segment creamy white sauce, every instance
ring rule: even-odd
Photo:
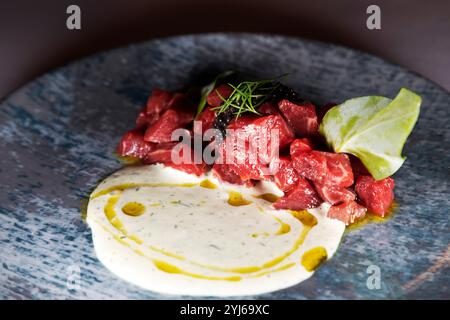
[[[265,182],[251,188],[221,183],[212,176],[198,177],[159,165],[146,166],[131,166],[120,170],[103,181],[92,194],[88,205],[87,222],[92,230],[94,246],[99,260],[116,275],[143,288],[167,294],[226,296],[258,294],[277,290],[294,285],[310,277],[313,273],[305,269],[301,262],[303,254],[313,248],[322,247],[326,249],[328,259],[335,253],[345,228],[344,223],[326,217],[327,205],[309,211],[318,220],[314,227],[305,226],[288,211],[272,210],[270,202],[253,196],[266,193],[283,194],[274,184]],[[145,210],[140,216],[131,216],[124,213],[121,208],[130,201],[144,205]],[[251,204],[238,206],[228,204],[229,190],[238,192]],[[206,179],[218,186],[214,189],[206,188],[198,184]]]

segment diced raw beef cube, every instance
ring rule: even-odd
[[[172,98],[169,102],[168,105],[169,105],[168,109],[175,109],[181,111],[189,112],[193,113],[194,111],[193,106],[194,106],[192,102],[185,94],[181,93],[175,93]]]
[[[175,161],[181,163],[175,163],[173,159],[165,164],[168,166],[174,168],[181,171],[199,176],[203,174],[208,170],[208,166],[202,161],[199,163],[195,163],[194,150],[185,145],[180,150],[178,154],[180,161]],[[184,158],[184,151],[189,151],[189,157]],[[173,149],[175,153],[176,149]]]
[[[367,208],[371,212],[381,217],[385,216],[389,208],[392,203],[394,198],[394,194],[393,190],[395,185],[394,179],[390,177],[377,181],[373,177],[369,175],[362,175],[357,178],[355,189],[358,195],[362,202]]]
[[[194,121],[201,122],[201,127],[197,125],[199,124],[194,124],[194,134],[197,135],[203,136],[203,133],[212,128],[214,122],[216,117],[216,112],[212,110],[212,107],[207,107],[209,108],[204,109],[197,117]]]
[[[117,147],[117,153],[122,156],[127,156],[134,157],[142,159],[150,152],[154,149],[154,144],[144,141],[143,136],[142,130],[135,129],[127,132],[121,139]]]
[[[269,165],[272,159],[278,154],[280,149],[289,144],[293,138],[293,134],[291,130],[284,120],[280,115],[272,115],[256,118],[245,116],[233,121],[227,129],[234,129],[234,132],[228,131],[228,135],[222,144],[220,145],[219,152],[222,158],[222,162],[230,165],[234,172],[238,174],[242,180],[246,181],[251,179],[258,180],[264,180],[268,179],[270,174]],[[278,137],[278,144],[274,141]]]
[[[354,192],[346,188],[333,185],[322,184],[318,183],[314,183],[315,188],[323,200],[331,204],[338,204],[343,202],[347,202],[355,200],[356,196]]]
[[[214,175],[215,176],[220,180],[224,182],[228,182],[229,183],[242,185],[244,183],[237,173],[233,171],[233,170],[229,165],[225,164],[219,164],[217,163],[213,165],[212,171]]]
[[[171,143],[166,143],[154,144],[154,149],[147,153],[143,159],[144,164],[163,163],[167,163],[171,161],[171,156],[172,148],[179,142],[169,142]]]
[[[305,153],[301,153],[293,157],[293,161],[294,167],[301,176],[318,183],[338,186],[343,187],[348,187],[352,185],[354,180],[353,178],[353,174],[349,159],[347,155],[327,152],[315,151]]]
[[[284,192],[287,192],[293,188],[297,183],[299,178],[298,174],[294,168],[291,159],[288,157],[279,157],[278,161],[271,163],[271,171],[274,172],[274,181],[278,187]]]
[[[159,115],[170,107],[169,103],[172,99],[174,95],[170,92],[158,89],[153,89],[152,93],[147,102],[146,111],[147,115]]]
[[[295,139],[290,145],[290,154],[293,158],[294,157],[300,154],[300,153],[312,151],[313,147],[312,142],[307,138],[302,138],[300,139]]]
[[[322,202],[320,198],[314,189],[306,179],[299,178],[296,186],[290,191],[273,203],[273,207],[277,209],[301,210],[318,207]]]
[[[258,117],[254,115],[245,114],[237,118],[232,119],[227,127],[227,129],[231,130],[235,130],[242,129],[244,134],[247,134],[248,129],[249,130],[254,128],[250,126],[253,124],[253,123]]]
[[[278,130],[279,134],[279,148],[281,149],[288,145],[293,141],[294,137],[294,133],[283,118],[282,116],[278,115],[268,115],[270,116],[260,117],[253,121],[255,133],[267,133],[268,135],[267,143],[270,145],[271,139],[270,130]]]
[[[252,150],[250,150],[249,142],[245,141],[242,143],[238,143],[235,136],[228,136],[219,147],[219,153],[222,158],[220,163],[225,164],[231,168],[240,178],[241,180],[246,181],[253,179],[258,180],[264,180],[268,178],[269,170],[269,164],[258,158],[258,154]]]
[[[193,115],[189,112],[182,111],[173,109],[167,109],[162,115],[154,124],[147,129],[144,136],[144,140],[149,142],[160,143],[173,141],[171,140],[172,132],[176,129],[183,128],[192,121]]]
[[[327,214],[329,218],[337,219],[343,222],[347,225],[351,224],[360,219],[364,217],[367,210],[366,208],[360,205],[354,201],[349,201],[351,202],[346,202],[336,205],[331,206]]]
[[[139,113],[137,118],[136,120],[136,124],[137,128],[146,128],[156,122],[159,117],[159,115],[151,115],[147,114],[146,109],[146,107],[144,107]]]
[[[277,107],[273,104],[269,102],[266,102],[264,103],[258,107],[258,112],[264,115],[275,115],[279,114],[279,111]]]
[[[207,100],[208,105],[212,106],[213,107],[217,107],[223,104],[224,100],[222,99],[227,99],[232,93],[234,89],[228,85],[226,84],[222,84],[217,87],[208,95]]]
[[[294,130],[296,135],[300,137],[304,137],[313,136],[318,134],[319,124],[314,105],[308,102],[301,104],[295,104],[286,99],[279,101],[278,105],[280,110],[289,124]]]

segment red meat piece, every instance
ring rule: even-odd
[[[195,163],[194,150],[185,145],[180,150],[178,154],[181,160],[181,163],[176,163],[172,160],[166,163],[166,165],[181,171],[199,176],[207,172],[208,166],[202,161],[199,163]],[[185,159],[183,156],[185,151],[189,152],[189,157]],[[177,151],[173,149],[175,152]]]
[[[127,132],[121,139],[117,147],[117,153],[122,156],[127,156],[134,157],[142,159],[150,152],[154,149],[154,144],[144,141],[143,134],[142,130],[135,129]]]
[[[290,157],[281,157],[273,164],[271,164],[271,171],[274,172],[274,181],[279,188],[284,192],[291,190],[297,183],[299,178],[298,174],[295,170],[291,161]]]
[[[151,115],[147,114],[146,109],[146,107],[144,107],[139,113],[137,118],[136,120],[136,124],[137,128],[146,128],[156,122],[159,116],[155,114],[156,115]]]
[[[268,134],[267,142],[270,146],[271,139],[270,130],[278,130],[279,136],[279,148],[281,149],[288,145],[293,141],[294,137],[294,133],[284,120],[280,115],[270,115],[268,116],[260,117],[254,120],[253,122],[255,133],[259,133]]]
[[[388,211],[389,208],[392,203],[394,198],[394,194],[393,190],[395,186],[394,180],[390,177],[377,181],[371,176],[367,175],[362,175],[357,178],[355,189],[358,195],[358,196],[369,211],[379,216],[384,217]]]
[[[293,158],[294,157],[300,154],[300,153],[312,151],[313,147],[312,142],[307,138],[303,138],[301,139],[296,139],[291,143],[290,148],[290,154]]]
[[[168,105],[168,109],[176,109],[180,111],[190,112],[192,113],[194,112],[193,108],[194,106],[193,104],[185,94],[181,93],[175,93],[172,98],[169,102]]]
[[[350,187],[353,183],[353,174],[348,155],[317,151],[312,151],[307,153],[301,153],[293,157],[293,161],[294,167],[300,175],[317,183],[324,184],[333,185],[341,187]]]
[[[219,147],[219,153],[222,158],[220,162],[216,161],[217,162],[229,166],[231,170],[239,176],[241,180],[246,181],[251,179],[260,180],[264,180],[268,178],[269,170],[269,165],[258,157],[258,152],[251,150],[248,140],[238,144],[235,136],[228,136]]]
[[[273,104],[269,102],[265,102],[267,103],[264,103],[258,107],[258,112],[259,112],[264,115],[274,115],[279,114],[279,111],[277,107]]]
[[[172,142],[168,143],[152,144],[154,147],[151,151],[147,153],[143,159],[144,164],[162,163],[166,163],[171,162],[171,156],[172,148],[179,142]]]
[[[308,102],[301,104],[295,104],[285,99],[279,102],[278,105],[280,110],[290,125],[294,130],[296,135],[302,137],[314,136],[318,134],[319,124],[314,105]]]
[[[333,185],[329,185],[317,183],[314,183],[315,188],[323,200],[331,204],[337,204],[345,202],[349,202],[355,200],[356,196],[355,193],[350,190],[349,189]]]
[[[330,102],[319,108],[318,113],[318,117],[319,123],[320,123],[325,115],[328,111],[329,110],[333,107],[337,105],[336,103]]]
[[[349,155],[350,160],[353,173],[354,173],[355,178],[356,178],[361,175],[370,175],[369,171],[367,169],[361,161],[356,157],[352,155]]]
[[[170,107],[169,103],[172,99],[174,95],[170,92],[158,89],[154,89],[147,102],[146,109],[146,113],[149,115],[159,115]]]
[[[176,129],[182,128],[192,121],[193,117],[191,113],[183,111],[172,109],[167,109],[162,115],[154,124],[147,129],[144,136],[144,140],[150,142],[159,143],[172,141],[171,138],[172,132]]]
[[[271,115],[257,118],[245,116],[233,121],[228,128],[236,130],[227,132],[228,136],[220,146],[219,151],[222,158],[221,162],[230,165],[234,172],[238,174],[242,180],[246,181],[251,179],[260,180],[268,179],[269,169],[269,165],[278,151],[271,148],[282,148],[290,143],[293,138],[293,134],[289,127],[280,115]],[[278,147],[275,143],[272,147],[272,142],[275,137],[273,129],[278,131]]]
[[[249,115],[247,114],[231,120],[227,128],[227,129],[231,130],[244,129],[248,130],[247,127],[251,129],[253,128],[251,126],[253,123],[258,117],[254,115]],[[246,132],[245,130],[244,133]]]
[[[320,205],[322,201],[314,189],[306,179],[299,178],[296,187],[280,198],[274,203],[273,202],[273,207],[277,209],[302,210],[316,207]]]
[[[216,117],[216,113],[213,111],[211,107],[208,107],[199,114],[195,120],[195,121],[200,122],[201,122],[201,128],[198,123],[194,125],[194,134],[203,136],[203,133],[212,127]]]
[[[331,206],[327,214],[328,217],[339,220],[343,222],[347,225],[351,224],[360,219],[364,217],[367,210],[366,208],[360,205],[354,201],[346,202],[340,204]]]
[[[232,93],[234,89],[228,85],[226,84],[222,84],[217,87],[208,95],[207,100],[208,105],[215,107],[222,105],[223,101],[223,99],[227,99]]]
[[[230,183],[234,184],[238,184],[242,185],[244,183],[237,173],[228,165],[226,164],[217,164],[217,163],[213,165],[212,171],[215,176],[221,181]]]

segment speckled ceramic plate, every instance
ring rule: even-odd
[[[89,229],[81,218],[82,202],[99,180],[122,166],[112,154],[120,135],[132,126],[138,109],[144,104],[152,87],[174,89],[225,69],[236,69],[263,77],[290,73],[287,83],[298,90],[303,96],[318,103],[333,101],[339,102],[352,97],[376,94],[393,98],[401,87],[408,87],[423,96],[421,116],[403,152],[409,157],[396,176],[396,197],[400,206],[394,217],[385,223],[371,224],[346,234],[336,255],[318,270],[311,279],[288,289],[251,298],[277,299],[334,298],[450,298],[449,198],[450,162],[450,95],[432,83],[404,69],[367,54],[332,45],[285,37],[242,34],[238,35],[215,34],[177,37],[151,41],[95,55],[44,75],[11,95],[0,103],[0,231],[0,298],[173,298],[140,289],[115,277],[96,258]],[[380,272],[381,288],[368,289],[368,278],[378,267]]]

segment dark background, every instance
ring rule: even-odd
[[[42,73],[75,59],[97,51],[153,38],[179,34],[230,31],[236,32],[240,31],[285,34],[336,43],[369,52],[411,69],[450,90],[450,0],[423,1],[405,0],[372,1],[356,0],[325,1],[321,0],[308,1],[294,0],[243,0],[239,1],[221,0],[148,0],[109,1],[105,0],[13,1],[1,0],[0,7],[0,98]],[[70,31],[66,27],[66,7],[74,3],[81,7],[81,30]],[[366,9],[371,3],[381,6],[381,30],[367,30],[366,25]]]

